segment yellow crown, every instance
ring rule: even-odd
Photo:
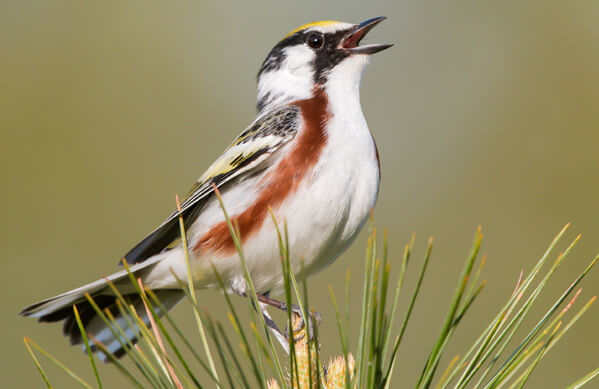
[[[290,36],[297,32],[311,27],[322,26],[326,26],[341,23],[337,21],[325,20],[323,21],[319,21],[311,23],[305,24],[289,32],[283,39],[285,39]]]

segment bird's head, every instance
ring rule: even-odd
[[[391,47],[391,44],[376,44],[360,45],[361,41],[367,33],[386,17],[376,17],[357,24],[352,24],[334,21],[322,21],[304,25],[290,32],[274,46],[264,61],[258,73],[258,100],[257,107],[259,111],[296,100],[310,98],[316,86],[326,87],[332,84],[340,84],[349,91],[355,90],[357,95],[362,71],[370,55]]]

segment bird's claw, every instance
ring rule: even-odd
[[[293,335],[293,341],[298,342],[304,339],[306,333],[305,329],[306,325],[300,310],[296,305],[291,307],[292,313],[292,324],[293,330],[291,331]],[[314,339],[314,325],[319,326],[322,320],[321,314],[315,311],[310,311],[309,314],[311,324],[308,327],[309,339],[310,341]],[[285,330],[285,335],[288,340],[290,338],[289,323]]]

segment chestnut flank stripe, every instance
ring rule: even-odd
[[[296,191],[299,185],[308,172],[314,167],[326,142],[326,135],[325,124],[329,117],[327,97],[321,88],[316,88],[313,97],[309,99],[296,101],[290,104],[298,106],[301,110],[303,124],[295,140],[295,144],[288,154],[278,165],[276,169],[263,179],[264,188],[250,207],[240,214],[233,217],[232,222],[237,225],[243,242],[260,229],[268,213],[269,206],[273,209],[280,204],[290,195]],[[226,222],[222,222],[215,225],[201,237],[193,249],[196,254],[201,254],[210,251],[225,255],[230,255],[236,250]]]

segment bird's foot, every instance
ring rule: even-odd
[[[267,326],[275,336],[284,349],[288,352],[288,343],[292,335],[294,343],[300,341],[305,337],[305,332],[306,324],[303,318],[300,307],[295,304],[288,305],[284,302],[270,298],[267,293],[256,295],[261,308],[260,309],[265,320]],[[284,333],[280,331],[273,319],[271,318],[266,309],[267,306],[272,306],[284,312],[292,311],[292,325],[293,329],[290,333],[288,324]],[[314,338],[314,327],[320,325],[322,318],[318,312],[310,311],[308,314],[310,322],[308,326],[309,341]],[[239,295],[246,296],[244,291]]]
[[[291,307],[292,315],[292,331],[289,330],[289,325],[287,325],[285,331],[284,335],[288,340],[292,333],[294,342],[300,341],[305,337],[306,333],[306,324],[301,311],[298,306],[294,305]],[[310,323],[307,327],[307,331],[309,335],[309,341],[314,340],[314,330],[315,326],[319,326],[322,320],[321,314],[315,311],[309,311],[308,315]]]

